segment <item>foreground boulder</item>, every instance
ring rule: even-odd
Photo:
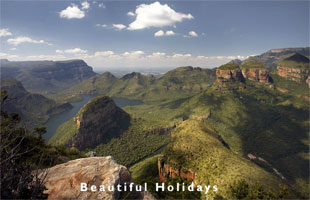
[[[117,199],[122,195],[118,190],[108,191],[108,187],[114,186],[115,187],[119,184],[123,185],[131,183],[131,176],[127,168],[121,165],[117,164],[111,156],[106,157],[96,157],[77,159],[58,165],[48,169],[45,179],[45,187],[48,189],[43,192],[47,194],[49,199],[108,199],[106,200]],[[148,192],[131,192],[133,193],[125,196],[135,197],[135,199],[154,199]],[[81,183],[86,183],[88,190],[86,191],[81,191]],[[96,185],[97,191],[91,191],[91,186]],[[106,191],[99,191],[100,186],[104,186]],[[45,173],[41,172],[40,178],[44,179]]]

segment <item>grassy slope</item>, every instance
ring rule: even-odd
[[[216,137],[216,133],[211,126],[194,120],[188,120],[190,121],[185,121],[172,133],[175,139],[169,147],[164,152],[164,154],[171,158],[185,168],[191,169],[195,171],[196,175],[195,183],[200,184],[218,185],[220,191],[216,194],[228,199],[231,197],[229,193],[230,189],[229,186],[234,184],[237,180],[244,179],[250,184],[254,185],[257,184],[262,184],[269,189],[277,191],[280,184],[284,184],[279,179],[259,167],[253,163],[234,153],[223,145]],[[191,159],[187,160],[183,159],[187,155],[191,155]],[[176,158],[170,155],[176,153]]]
[[[232,150],[246,156],[249,152],[266,160],[277,169],[305,196],[308,194],[307,190],[309,179],[308,159],[307,159],[309,143],[308,112],[305,110],[308,104],[304,99],[299,99],[299,109],[291,105],[286,105],[284,102],[293,97],[274,91],[267,89],[263,84],[259,87],[255,88],[249,88],[240,92],[224,94],[216,91],[209,90],[193,97],[169,102],[154,104],[147,104],[128,108],[126,111],[132,114],[138,116],[165,121],[180,120],[180,118],[187,119],[193,114],[200,115],[206,115],[211,111],[211,116],[207,121],[219,132],[222,137],[229,145]],[[293,160],[299,165],[294,165],[288,164]],[[270,167],[262,166],[271,171]]]

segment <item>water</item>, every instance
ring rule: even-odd
[[[51,138],[56,131],[58,127],[75,116],[80,109],[91,99],[99,95],[82,95],[83,99],[82,101],[70,103],[74,106],[70,109],[64,112],[51,116],[49,120],[45,123],[45,126],[47,126],[47,134],[46,132],[43,136],[46,142]],[[139,105],[143,103],[142,101],[136,100],[131,100],[123,98],[112,98],[116,104],[116,105],[120,107],[129,106]]]

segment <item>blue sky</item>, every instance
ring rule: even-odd
[[[237,58],[244,59],[250,55],[256,55],[273,48],[309,46],[309,1],[185,1],[83,1],[1,1],[1,29],[0,36],[1,40],[0,57],[12,60],[59,60],[81,58],[96,69],[109,68],[160,67],[177,67],[183,65],[188,65],[204,67],[215,67],[232,59]]]

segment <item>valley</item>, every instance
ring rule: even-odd
[[[109,72],[98,74],[92,71],[84,61],[73,61],[45,63],[49,67],[43,67],[48,73],[41,68],[42,63],[26,63],[26,70],[19,70],[18,74],[8,73],[3,77],[12,77],[17,79],[1,79],[1,90],[7,90],[9,96],[15,97],[17,102],[6,107],[9,112],[17,112],[28,122],[47,126],[47,133],[43,135],[49,146],[56,148],[67,148],[85,155],[90,152],[95,152],[96,156],[112,156],[118,164],[128,167],[134,182],[143,185],[146,181],[150,186],[150,191],[155,198],[169,198],[173,199],[192,198],[208,198],[223,199],[239,198],[238,187],[249,187],[248,192],[242,198],[258,198],[258,192],[265,198],[294,198],[307,198],[309,194],[309,99],[309,63],[308,48],[289,48],[278,50],[272,50],[255,57],[250,57],[243,61],[233,61],[213,69],[185,66],[168,71],[160,77],[133,72],[118,78]],[[220,188],[217,192],[173,193],[155,191],[153,187],[157,181],[172,184],[182,181],[188,185],[192,182],[196,185],[216,185]],[[37,79],[22,79],[27,74],[33,75],[37,70],[51,78],[44,78],[44,86],[38,87],[42,82]],[[53,69],[57,77],[59,65],[62,70],[75,73],[54,81]],[[9,62],[15,68],[24,63]],[[4,66],[5,71],[9,71],[10,66]],[[40,94],[33,94],[27,91],[36,92]]]

